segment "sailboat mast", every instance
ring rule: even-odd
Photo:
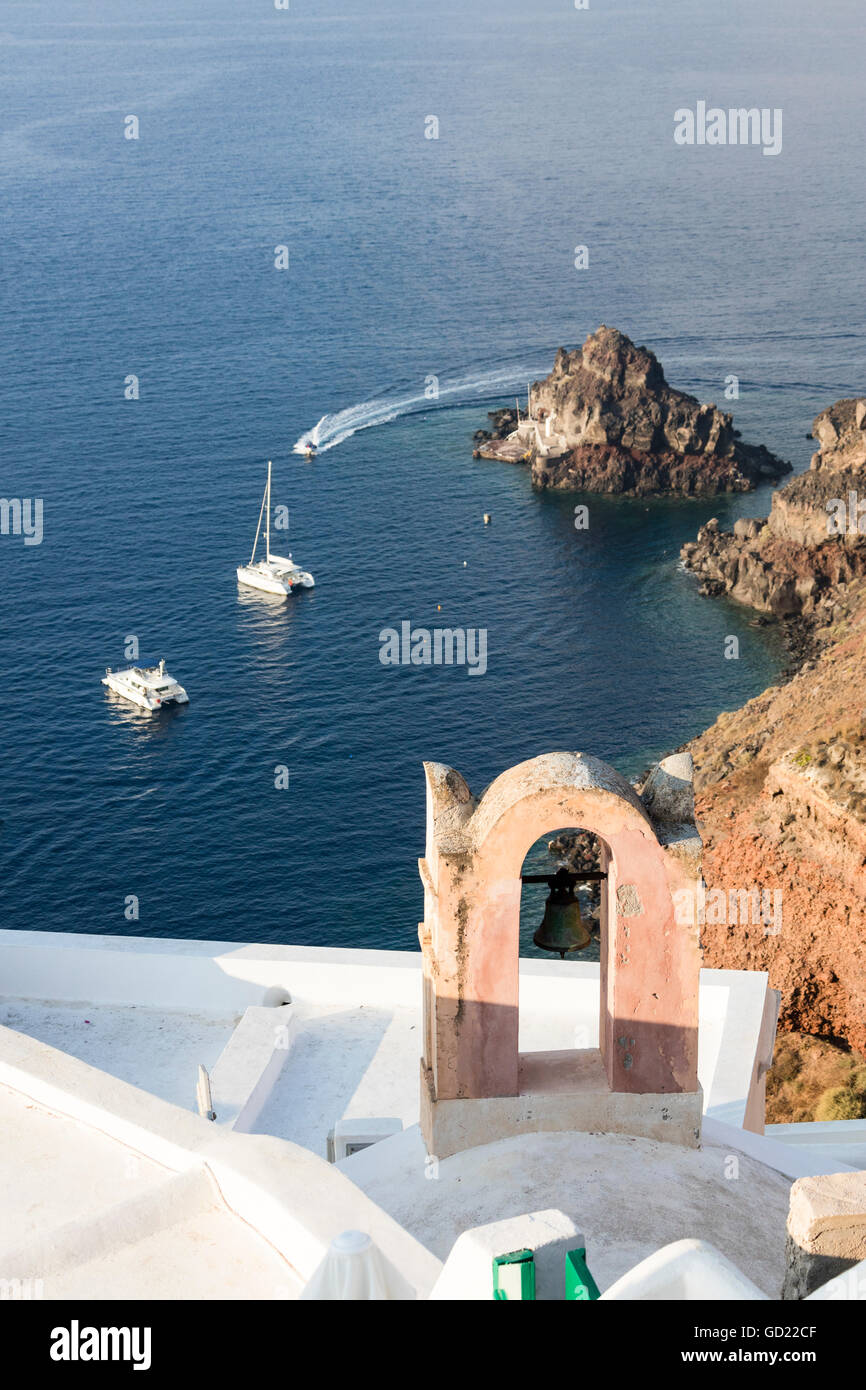
[[[272,463],[268,461],[267,503],[266,524],[266,561],[270,563],[270,522],[271,500],[271,481]]]
[[[268,488],[266,487],[263,497],[254,542],[250,563],[251,567],[255,560],[255,556],[259,537],[261,530],[262,520],[266,503],[268,500]]]

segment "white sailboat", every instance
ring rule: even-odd
[[[250,562],[237,568],[238,582],[273,594],[287,596],[297,587],[312,588],[315,582],[312,575],[295,564],[291,555],[286,558],[271,554],[270,548],[270,525],[272,464],[269,460],[266,488],[263,499]],[[257,561],[255,557],[264,516],[265,522],[265,559]]]

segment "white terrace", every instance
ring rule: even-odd
[[[835,1154],[771,1141],[741,1128],[763,1066],[766,977],[758,973],[702,971],[700,996],[699,1074],[705,1102],[704,1143],[699,1150],[619,1134],[530,1134],[458,1153],[431,1170],[418,1129],[422,962],[417,954],[0,931],[0,1108],[3,1120],[0,1280],[42,1280],[44,1297],[295,1297],[342,1229],[368,1230],[410,1296],[428,1296],[458,1235],[474,1226],[554,1206],[586,1233],[589,1263],[602,1289],[670,1240],[686,1236],[710,1240],[773,1298],[781,1288],[789,1188],[795,1176],[846,1169]],[[598,964],[521,961],[520,1050],[570,1048],[578,1034],[591,1047],[598,1031]],[[326,1137],[337,1121],[391,1118],[403,1131],[334,1165],[326,1161]],[[199,1062],[211,1071],[215,1123],[196,1114],[195,1085]]]

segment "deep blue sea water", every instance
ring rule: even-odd
[[[416,861],[424,846],[424,758],[454,764],[477,791],[511,763],[554,748],[585,749],[633,774],[769,684],[784,661],[777,637],[731,604],[701,600],[677,553],[707,517],[767,514],[769,492],[699,502],[592,499],[590,531],[574,530],[572,497],[533,494],[525,469],[470,460],[471,435],[492,408],[605,321],[657,350],[671,383],[721,405],[726,374],[742,380],[734,417],[745,436],[807,466],[811,418],[838,397],[863,391],[864,43],[860,0],[733,0],[716,8],[682,0],[597,0],[580,13],[561,0],[340,0],[275,10],[268,0],[73,0],[51,7],[6,0],[0,22],[0,193],[4,210],[0,424],[3,496],[44,498],[44,543],[0,536],[3,769],[0,892],[4,927],[412,948],[423,903]],[[234,570],[251,546],[268,457],[274,460],[274,500],[290,507],[290,546],[318,586],[282,607],[237,588]],[[783,108],[784,151],[676,147],[672,112],[698,101]],[[190,706],[153,722],[108,702],[98,681],[132,633],[188,687]],[[402,623],[486,628],[489,671],[381,666],[378,632]],[[352,435],[308,464],[291,448],[326,413],[421,395],[431,374],[446,388],[438,401]],[[724,660],[725,636],[740,637],[740,660]],[[589,269],[574,270],[575,244],[590,249]],[[275,246],[289,247],[289,270],[274,269]],[[127,115],[139,116],[139,140],[123,138]],[[139,897],[140,920],[124,920],[127,896]],[[128,375],[140,378],[140,399],[123,398]],[[439,140],[424,139],[427,116],[439,117]],[[278,765],[289,767],[289,790],[274,787]]]

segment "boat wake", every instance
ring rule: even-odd
[[[513,390],[524,392],[528,382],[546,375],[550,367],[549,359],[531,363],[511,364],[493,369],[481,369],[447,381],[428,376],[422,389],[410,394],[392,394],[366,401],[332,414],[326,414],[293,445],[293,453],[305,455],[312,449],[320,454],[339,445],[359,431],[388,423],[402,416],[438,408],[451,407],[496,397]]]

